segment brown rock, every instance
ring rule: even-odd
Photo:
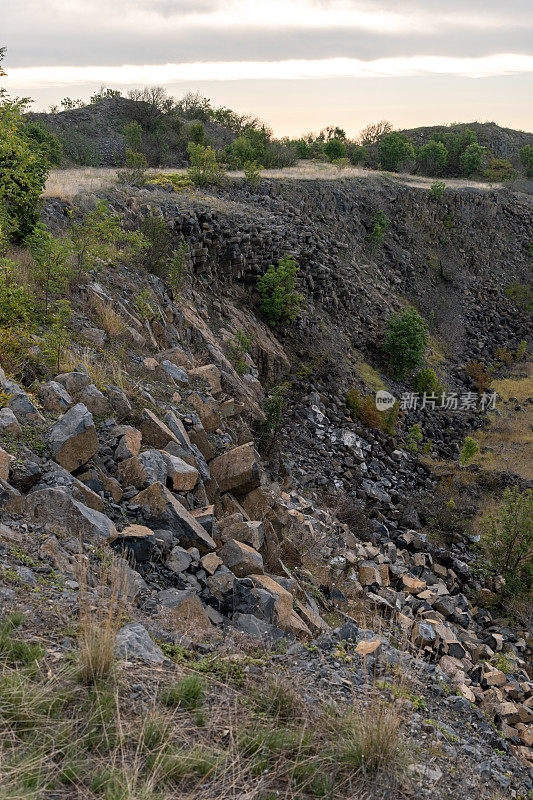
[[[148,523],[153,530],[167,527],[178,535],[181,546],[193,546],[198,548],[202,554],[216,549],[215,542],[194,517],[175,497],[165,486],[157,482],[134,497],[131,501],[145,508]]]
[[[498,687],[504,686],[507,681],[506,675],[501,671],[496,669],[491,671],[485,672],[482,678],[481,683],[483,688]]]
[[[221,373],[219,368],[213,364],[198,367],[189,371],[189,378],[198,378],[205,381],[208,385],[211,392],[215,395],[219,394],[222,390],[221,383]]]
[[[7,482],[9,478],[9,473],[10,457],[8,453],[0,447],[0,478]]]
[[[402,577],[402,585],[404,590],[409,594],[417,595],[418,594],[426,589],[426,583],[423,581],[413,577],[405,573]]]
[[[166,424],[159,420],[153,412],[145,408],[142,413],[141,418],[141,423],[140,427],[142,438],[144,444],[158,449],[162,449],[171,441],[177,441],[175,436]]]
[[[264,569],[262,556],[255,549],[241,542],[234,540],[229,540],[217,553],[227,567],[238,577],[241,578],[251,575],[255,575],[263,573]]]
[[[358,643],[355,649],[355,652],[362,656],[366,656],[374,653],[380,649],[381,645],[381,642],[378,638],[373,640],[364,640]]]
[[[142,437],[141,432],[130,426],[120,426],[116,431],[122,434],[118,445],[115,452],[115,456],[118,461],[122,461],[137,455],[140,453]]]
[[[259,465],[257,461],[253,443],[248,443],[223,454],[212,460],[209,465],[212,477],[217,481],[221,492],[229,491],[239,495],[250,491],[258,486],[260,482],[260,476]]]
[[[178,457],[162,451],[162,455],[165,461],[167,468],[167,474],[168,478],[171,482],[173,491],[186,493],[194,489],[198,480],[199,474],[197,469]]]
[[[216,553],[212,552],[207,554],[201,558],[201,563],[203,568],[207,574],[212,575],[216,572],[217,568],[223,564],[222,560]]]
[[[276,622],[281,628],[286,629],[290,626],[290,620],[293,609],[293,595],[269,576],[265,575],[251,575],[250,577],[255,587],[265,590],[274,598],[274,607]]]
[[[49,435],[51,448],[54,459],[62,466],[70,472],[85,464],[98,452],[99,443],[92,415],[82,403],[78,403],[61,416],[51,429]]]

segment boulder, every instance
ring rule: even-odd
[[[182,545],[197,547],[200,552],[204,554],[216,548],[215,542],[212,538],[192,515],[163,484],[157,482],[134,497],[132,502],[142,507],[148,524],[154,529],[161,528],[167,528],[175,532],[179,538]]]
[[[91,383],[76,395],[76,401],[84,404],[92,414],[103,416],[110,414],[111,410],[111,405],[109,401],[99,389],[92,383]]]
[[[9,453],[8,453],[0,447],[0,476],[4,481],[8,481],[9,477],[10,457]]]
[[[211,392],[216,395],[222,392],[221,379],[221,371],[215,364],[209,364],[204,366],[198,367],[189,371],[189,377],[199,379],[206,382]]]
[[[189,450],[191,446],[191,442],[186,430],[182,422],[174,412],[168,411],[164,418],[164,422],[173,433],[175,438],[180,445]]]
[[[185,370],[175,364],[169,360],[165,359],[160,362],[160,366],[163,372],[175,382],[178,386],[185,387],[189,386],[189,379]]]
[[[78,394],[87,386],[92,383],[91,378],[88,374],[80,371],[71,371],[73,372],[66,373],[56,376],[56,381],[62,385],[71,396],[74,396]]]
[[[192,563],[193,559],[189,552],[180,546],[173,547],[169,557],[165,564],[166,568],[177,574],[181,573],[187,570]],[[209,556],[204,556],[204,558],[208,558]]]
[[[141,432],[130,426],[121,426],[116,429],[116,434],[120,436],[119,442],[115,452],[115,456],[116,460],[121,461],[128,459],[139,454],[141,448],[142,436]]]
[[[116,529],[112,521],[103,514],[74,499],[68,490],[61,488],[47,488],[30,492],[24,501],[25,511],[33,522],[46,525],[54,532],[62,532],[92,544],[96,544],[115,536]]]
[[[167,479],[173,491],[186,493],[194,489],[198,480],[199,472],[195,467],[187,463],[182,459],[169,453],[162,451],[161,453],[166,465],[167,475]]]
[[[426,589],[426,585],[425,581],[420,580],[408,574],[403,574],[401,580],[403,589],[406,593],[414,595],[418,594]]]
[[[136,658],[149,663],[156,664],[160,664],[164,662],[165,658],[159,647],[153,642],[144,626],[139,623],[130,623],[119,630],[116,637],[115,644],[115,655],[119,658],[127,659]]]
[[[264,573],[263,559],[260,554],[251,547],[241,542],[234,540],[229,540],[217,553],[224,563],[237,577],[242,578],[252,574],[256,575]]]
[[[274,621],[283,629],[290,628],[290,623],[293,610],[293,595],[272,578],[266,575],[256,575],[249,576],[253,586],[263,590],[273,598],[274,602]]]
[[[178,441],[167,425],[160,420],[153,412],[146,408],[142,411],[140,428],[144,444],[154,448],[161,449],[165,447],[170,441]]]
[[[157,552],[156,538],[153,531],[148,527],[136,524],[132,524],[122,531],[113,536],[109,541],[110,546],[115,550],[121,552],[125,552],[133,557],[135,563],[144,563],[149,561]]]
[[[107,386],[105,390],[105,394],[111,405],[117,419],[121,421],[129,417],[132,412],[132,408],[130,402],[129,402],[125,393],[121,388],[114,386]]]
[[[31,400],[25,392],[17,387],[10,393],[9,406],[14,413],[18,421],[22,424],[33,424],[35,425],[42,424],[46,421],[35,404]]]
[[[50,445],[54,459],[67,470],[71,472],[88,462],[98,451],[99,443],[92,415],[83,403],[78,403],[61,416],[51,429],[49,436]]]
[[[17,490],[6,481],[0,477],[0,507],[10,513],[17,514],[21,514],[23,506],[23,497]]]
[[[195,594],[188,590],[183,590],[170,589],[159,592],[158,599],[164,607],[171,610],[164,615],[179,630],[188,632],[207,631],[211,630],[211,623],[200,600]]]
[[[209,464],[211,475],[217,482],[221,492],[228,491],[238,495],[252,490],[260,485],[260,471],[253,444],[251,441],[213,459]]]
[[[197,392],[192,392],[187,399],[188,403],[195,409],[206,432],[213,432],[221,426],[222,420],[218,408],[218,402]]]
[[[384,564],[378,564],[372,561],[363,561],[358,566],[359,581],[363,587],[375,585],[382,586],[388,586],[390,582],[388,565]]]
[[[22,429],[14,413],[11,408],[5,407],[0,410],[0,434],[5,433],[15,436],[21,435]]]
[[[264,545],[264,532],[263,523],[259,521],[245,521],[241,519],[241,521],[236,520],[231,524],[222,526],[219,522],[217,528],[219,531],[222,542],[226,542],[232,540],[237,540],[245,543],[258,550]]]
[[[63,413],[73,404],[73,399],[62,384],[56,381],[49,381],[40,385],[39,390],[39,398],[42,405],[45,410],[50,412]]]

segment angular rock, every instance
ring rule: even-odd
[[[111,405],[109,401],[99,389],[95,385],[91,383],[76,395],[76,401],[84,404],[89,410],[93,414],[104,416],[108,415],[111,411]]]
[[[118,631],[115,643],[115,655],[119,658],[128,659],[137,658],[148,663],[156,664],[160,664],[164,662],[165,658],[159,647],[153,642],[144,626],[139,623],[130,623]]]
[[[185,387],[189,386],[189,379],[185,370],[168,360],[161,360],[160,366],[164,373],[174,381],[178,386]]]
[[[234,540],[229,540],[217,553],[224,563],[237,577],[242,578],[251,575],[258,575],[264,572],[263,560],[260,554],[251,547],[241,542]]]
[[[258,550],[264,545],[264,530],[263,523],[259,521],[235,521],[233,524],[227,525],[221,530],[219,524],[218,528],[221,540],[225,542],[232,540],[237,540],[245,543]]]
[[[39,398],[43,407],[47,411],[63,414],[72,405],[74,401],[62,384],[56,381],[49,381],[40,385],[39,390]]]
[[[228,491],[238,495],[255,489],[260,483],[260,471],[253,444],[249,442],[223,454],[212,460],[209,465],[212,478],[216,479],[221,492]]]
[[[213,364],[203,366],[190,370],[189,371],[189,377],[203,380],[207,383],[211,392],[215,395],[219,394],[222,390],[221,381],[221,373],[219,368]]]
[[[144,563],[149,561],[157,554],[157,548],[155,534],[151,529],[145,526],[135,524],[129,526],[112,537],[109,542],[110,546],[115,550],[121,552],[125,552],[131,555],[136,563]]]
[[[22,429],[13,411],[9,407],[0,408],[0,433],[7,433],[14,436],[21,435]]]
[[[38,425],[42,424],[46,421],[34,403],[33,403],[25,392],[16,387],[10,395],[9,406],[21,424],[31,424]]]
[[[115,456],[116,460],[121,461],[128,459],[139,454],[141,448],[142,436],[141,432],[130,426],[122,426],[116,430],[120,433],[120,439],[115,452]]]
[[[173,491],[185,493],[191,491],[195,488],[199,476],[199,472],[195,467],[190,465],[180,458],[163,451],[161,453],[166,465],[167,475],[167,479]]]
[[[131,416],[132,411],[132,407],[125,393],[121,388],[114,386],[107,386],[105,390],[105,395],[109,401],[118,421],[122,421]]]
[[[49,434],[50,445],[54,459],[67,470],[71,472],[88,462],[98,451],[99,443],[92,415],[84,405],[79,403],[69,409],[53,426]]]
[[[188,402],[196,411],[205,430],[208,432],[214,431],[221,426],[222,420],[218,408],[218,402],[197,392],[192,392],[188,398]]]
[[[156,416],[153,412],[146,408],[142,411],[140,428],[144,444],[154,448],[161,449],[165,447],[170,441],[178,441],[171,430],[160,420]]]
[[[167,528],[175,532],[183,545],[196,547],[204,554],[216,548],[215,542],[191,514],[172,494],[168,489],[160,483],[156,483],[134,497],[132,501],[143,508],[148,522],[152,529]]]
[[[174,546],[166,563],[166,567],[177,574],[186,571],[192,563],[192,556],[183,548],[179,546]],[[210,556],[204,556],[204,558],[208,558]]]
[[[92,383],[91,378],[88,374],[78,371],[71,371],[73,372],[66,373],[56,376],[56,381],[62,385],[71,396],[75,396],[87,386]]]
[[[0,447],[0,476],[4,481],[8,481],[9,477],[10,459],[10,455],[4,450]]]
[[[212,626],[210,621],[199,598],[193,593],[188,590],[181,590],[170,589],[159,592],[158,598],[162,605],[170,610],[168,617],[178,630],[183,630],[187,632],[206,631],[210,630]]]
[[[370,585],[387,586],[390,584],[389,571],[387,564],[378,564],[372,561],[364,561],[358,565],[359,580],[362,586],[372,586]]]
[[[65,532],[72,536],[91,543],[98,543],[116,535],[116,529],[112,521],[106,516],[73,499],[69,492],[63,488],[48,488],[30,492],[25,499],[24,506],[29,518],[38,524],[45,524],[54,532]]]
[[[184,426],[182,422],[173,411],[168,411],[164,418],[165,423],[174,435],[177,442],[185,448],[190,450],[191,442]]]

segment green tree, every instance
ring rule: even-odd
[[[188,174],[194,184],[201,187],[210,184],[220,184],[224,175],[223,165],[217,159],[216,153],[211,146],[204,147],[203,145],[189,142],[187,149],[189,156],[190,166],[188,170]]]
[[[348,149],[348,156],[352,164],[357,165],[364,163],[367,157],[368,153],[367,149],[364,145],[352,144]]]
[[[519,157],[525,169],[526,177],[530,178],[533,177],[533,145],[524,145],[519,151]]]
[[[270,325],[293,321],[296,317],[300,308],[303,298],[296,290],[296,277],[299,269],[295,260],[289,256],[280,257],[277,266],[271,264],[267,271],[258,281],[257,287],[261,299],[260,310]]]
[[[428,339],[428,327],[426,321],[412,308],[402,314],[395,315],[389,319],[383,347],[384,352],[389,356],[393,374],[395,378],[400,379],[418,367],[422,362]]]
[[[479,451],[480,450],[479,443],[473,437],[467,436],[464,441],[463,446],[460,452],[459,460],[460,466],[466,466]]]
[[[34,260],[34,275],[37,283],[41,289],[43,294],[44,314],[48,313],[51,301],[59,300],[66,291],[72,276],[72,264],[71,260],[72,252],[71,243],[67,240],[56,239],[39,222],[26,242]]]
[[[448,152],[444,144],[435,140],[431,140],[420,148],[416,156],[417,163],[424,174],[432,176],[437,176],[441,174],[447,162],[448,156]]]
[[[347,157],[347,147],[345,141],[339,138],[333,137],[324,144],[324,152],[330,162]]]
[[[482,523],[483,536],[482,541],[489,555],[493,570],[504,577],[506,582],[505,592],[511,594],[526,595],[531,592],[533,580],[533,490],[528,489],[521,491],[517,488],[508,488],[504,490],[502,502],[496,514],[487,516]]]
[[[33,142],[35,149],[39,151],[46,160],[52,166],[59,166],[62,162],[62,146],[57,136],[37,123],[31,122],[26,124],[23,129],[24,134]]]
[[[113,213],[109,205],[104,200],[97,200],[93,208],[78,221],[72,221],[69,236],[75,259],[77,278],[79,283],[88,271],[94,268],[99,260],[109,259],[115,252],[116,245],[122,235],[122,230],[119,216]]]
[[[368,240],[372,251],[374,252],[379,249],[383,241],[386,231],[390,224],[390,219],[385,215],[383,211],[378,210],[372,219],[373,223],[373,227],[368,236]]]
[[[483,164],[485,151],[485,148],[476,143],[471,143],[464,151],[460,157],[460,164],[462,172],[466,175],[469,176],[480,170]]]
[[[390,171],[398,171],[399,167],[405,162],[414,157],[414,151],[411,141],[406,134],[398,132],[393,132],[386,135],[379,141],[378,148],[378,154],[382,169]]]
[[[127,147],[133,150],[139,150],[141,146],[143,129],[139,122],[136,121],[132,121],[123,127],[123,134]]]

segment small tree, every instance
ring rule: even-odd
[[[506,583],[506,592],[510,594],[530,594],[533,580],[533,490],[527,489],[521,492],[518,488],[505,488],[503,495],[503,500],[496,515],[488,515],[483,522],[483,535],[482,540],[488,552],[493,570],[504,576]]]
[[[80,221],[72,222],[69,237],[74,254],[77,271],[77,281],[80,282],[87,271],[95,267],[98,260],[109,258],[114,254],[116,244],[122,234],[122,230],[119,216],[113,213],[108,204],[102,200],[97,200],[93,209],[84,215]]]
[[[466,175],[469,176],[480,170],[483,164],[485,149],[480,145],[476,143],[471,143],[464,151],[460,157],[460,164],[462,172]]]
[[[132,121],[123,127],[123,134],[127,147],[133,150],[139,150],[141,146],[143,129],[141,125],[136,121]]]
[[[56,239],[39,222],[27,243],[34,260],[34,273],[36,281],[43,293],[44,313],[48,313],[50,301],[60,299],[67,289],[72,276],[72,265],[71,261],[72,249],[69,241]]]
[[[243,166],[244,175],[247,182],[256,187],[260,182],[261,178],[260,165],[255,161],[246,161]]]
[[[383,211],[378,210],[372,219],[373,223],[373,227],[368,236],[368,240],[370,244],[370,247],[373,252],[377,251],[380,247],[383,241],[385,233],[390,224],[390,219],[385,215]]]
[[[414,152],[412,144],[407,135],[399,132],[393,132],[386,135],[379,141],[378,148],[378,154],[381,166],[384,170],[393,171],[397,171],[404,162],[414,157]]]
[[[463,446],[460,452],[459,461],[460,466],[466,466],[479,451],[480,449],[478,442],[473,437],[467,436],[464,441]]]
[[[519,153],[519,157],[524,167],[526,173],[526,177],[530,178],[533,177],[533,145],[526,145],[520,149]]]
[[[423,362],[423,358],[428,339],[428,327],[426,322],[413,308],[401,314],[393,316],[388,322],[383,349],[389,356],[394,377],[398,379],[411,372]]]
[[[431,140],[420,148],[416,157],[417,163],[423,173],[432,176],[437,176],[441,174],[447,162],[448,156],[448,152],[444,144],[435,140]]]
[[[189,142],[187,149],[189,155],[190,165],[188,174],[194,184],[201,187],[210,184],[220,184],[224,175],[224,170],[222,165],[217,159],[216,153],[211,146],[204,147],[203,145]]]
[[[297,317],[303,298],[296,290],[296,276],[299,270],[296,262],[291,256],[285,256],[279,259],[277,266],[271,264],[264,275],[259,278],[257,286],[261,300],[260,311],[265,317],[269,325],[273,326],[280,323],[291,322]]]
[[[407,433],[407,449],[414,453],[418,453],[418,446],[421,441],[423,437],[419,423],[417,423],[410,427]]]
[[[347,155],[347,150],[346,143],[342,140],[338,138],[332,138],[324,144],[324,153],[330,161],[334,161],[338,159],[345,158]]]
[[[446,189],[446,185],[443,181],[437,180],[431,185],[430,189],[432,198],[439,201],[443,198]]]

